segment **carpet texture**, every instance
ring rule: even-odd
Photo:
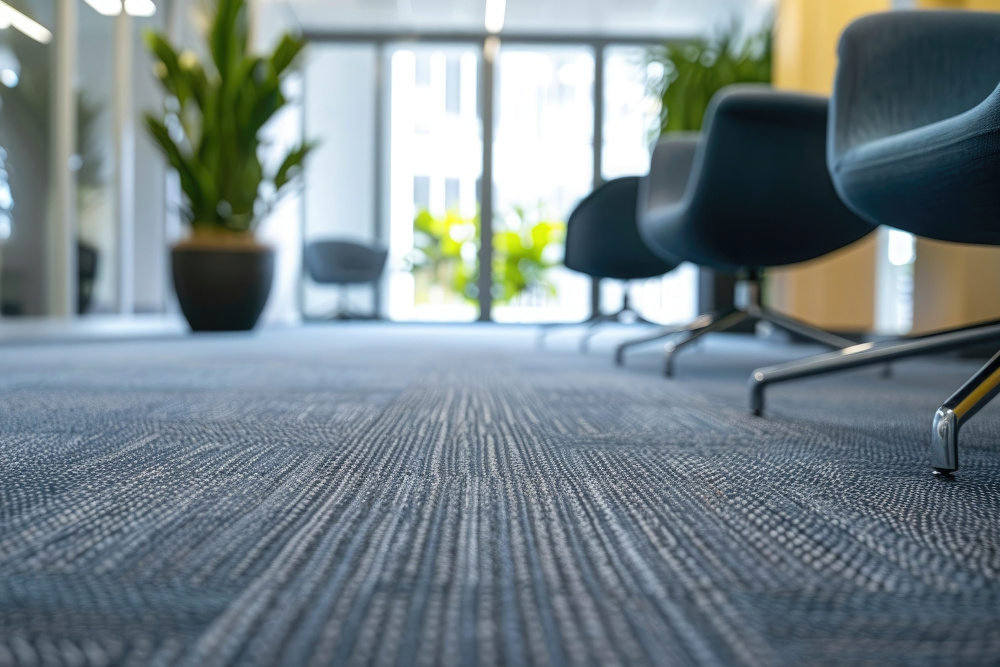
[[[1000,651],[1000,411],[986,408],[963,433],[962,469],[953,481],[933,478],[926,467],[927,428],[933,409],[976,368],[974,363],[943,359],[902,364],[889,382],[863,372],[780,387],[771,392],[767,419],[747,415],[743,388],[751,368],[813,351],[720,337],[679,359],[677,380],[663,380],[656,353],[636,354],[625,369],[613,368],[606,349],[580,356],[569,339],[555,335],[550,353],[535,351],[531,330],[499,327],[453,329],[364,325],[169,341],[0,348],[0,665],[155,665],[528,664],[639,665],[997,664]]]

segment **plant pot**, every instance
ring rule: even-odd
[[[273,279],[275,254],[273,249],[251,243],[238,245],[201,243],[181,243],[171,249],[173,282],[181,309],[193,331],[243,331],[253,329],[267,301]]]

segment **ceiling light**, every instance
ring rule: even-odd
[[[52,38],[52,33],[43,26],[15,9],[6,3],[0,0],[0,25],[8,24],[12,26],[21,32],[35,40],[42,43],[49,43]]]
[[[121,0],[85,0],[86,3],[99,13],[105,16],[116,16],[120,14],[122,9]]]
[[[156,12],[156,7],[152,0],[124,0],[124,8],[127,14],[137,17],[152,17]]]
[[[485,28],[488,33],[492,34],[496,34],[500,33],[504,25],[505,18],[506,0],[487,0],[485,12]]]
[[[19,76],[13,69],[4,69],[0,71],[0,83],[9,88],[13,88],[17,86],[19,82]]]

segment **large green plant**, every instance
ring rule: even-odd
[[[560,263],[548,257],[547,249],[564,241],[566,226],[564,222],[547,219],[540,211],[532,215],[523,207],[513,207],[512,225],[498,219],[493,236],[493,300],[506,304],[527,290],[541,288],[551,292],[555,289],[546,279],[546,271]],[[449,287],[454,293],[471,302],[478,301],[477,286],[479,269],[476,255],[480,233],[479,216],[465,217],[452,210],[440,217],[422,209],[414,219],[414,252],[410,258],[414,271],[423,271],[436,283]]]
[[[699,131],[711,98],[723,87],[738,83],[770,83],[772,73],[772,30],[770,26],[746,37],[739,23],[733,22],[724,30],[712,37],[665,44],[647,51],[647,64],[657,65],[662,73],[649,80],[650,91],[661,100],[658,134],[680,131]]]
[[[249,232],[294,178],[312,146],[306,141],[289,151],[275,171],[266,175],[259,156],[262,127],[287,103],[280,86],[304,46],[304,41],[290,35],[283,36],[272,54],[258,57],[248,53],[247,7],[245,0],[219,0],[207,38],[212,61],[204,66],[192,51],[179,52],[161,33],[149,32],[144,36],[148,47],[156,59],[155,70],[168,96],[164,115],[145,114],[145,122],[152,136],[179,175],[185,201],[184,217],[198,230],[207,229]]]

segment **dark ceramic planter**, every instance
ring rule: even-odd
[[[244,248],[222,249],[185,246],[172,248],[172,265],[173,281],[180,306],[193,331],[243,331],[253,329],[267,301],[273,279],[275,254],[271,248]]]

